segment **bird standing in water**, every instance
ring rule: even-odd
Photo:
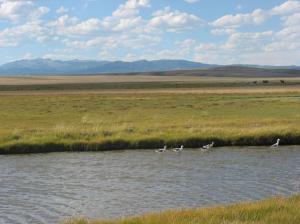
[[[272,148],[278,148],[279,147],[280,139],[277,139],[277,142],[270,147]]]

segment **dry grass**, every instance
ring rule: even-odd
[[[300,92],[298,88],[270,87],[269,88],[207,89],[198,89],[190,90],[180,89],[168,91],[150,90],[131,91],[127,90],[106,90],[109,92],[97,92],[81,91],[77,93],[42,92],[38,91],[28,93],[21,92],[4,95],[0,95],[0,143],[1,153],[62,151],[63,150],[100,150],[133,148],[152,148],[161,147],[162,144],[175,145],[183,143],[188,147],[198,147],[214,139],[218,146],[227,145],[266,145],[271,143],[278,137],[282,138],[282,144],[300,144],[300,117],[298,112],[300,108],[299,98]]]
[[[215,83],[242,82],[251,82],[256,81],[260,82],[267,78],[242,78],[220,77],[191,76],[164,76],[142,75],[96,75],[90,76],[87,75],[83,76],[18,76],[20,77],[14,76],[11,77],[7,76],[0,77],[0,85],[34,85],[65,84],[69,84],[80,83],[78,84],[87,83],[127,83],[138,82],[136,83],[145,82],[192,82]],[[287,82],[300,82],[300,78],[283,78]],[[282,78],[268,78],[269,81],[278,81],[282,80]]]
[[[92,76],[36,76],[4,77],[0,77],[0,85],[25,85],[56,84],[79,83],[109,83],[132,82],[178,82],[185,81],[189,82],[194,81],[216,81],[218,78],[211,78],[192,76],[154,76],[148,75],[150,76],[142,75],[96,75]],[[217,80],[229,80],[231,79],[221,78]],[[288,78],[294,81],[298,79]]]
[[[0,91],[0,96],[55,96],[81,95],[92,95],[115,94],[219,94],[217,95],[224,94],[283,94],[300,94],[300,85],[296,85],[294,86],[271,86],[259,87],[261,86],[253,87],[219,87],[189,88],[178,88],[156,89],[111,89],[89,90],[82,90],[80,91],[76,90],[72,90],[66,91],[67,90],[51,91],[47,90],[35,91]]]
[[[300,223],[300,196],[296,196],[289,198],[275,198],[253,203],[246,203],[227,206],[223,206],[212,208],[189,209],[183,210],[167,211],[155,214],[148,214],[136,217],[126,218],[118,220],[107,221],[95,220],[90,220],[82,218],[76,219],[72,219],[65,221],[65,224],[296,224]]]

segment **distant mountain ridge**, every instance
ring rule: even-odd
[[[186,69],[190,69],[207,68],[212,67],[212,65],[195,62],[188,61],[184,60],[155,60],[151,61],[143,60],[131,62],[117,61],[99,61],[77,60],[66,61],[47,59],[35,59],[31,60],[21,60],[8,63],[0,66],[0,75],[73,75],[71,74],[77,75],[81,74],[83,75],[88,74],[111,73],[126,73],[145,72],[168,71]]]
[[[199,72],[199,75],[206,75],[205,69],[209,71],[206,73],[211,75],[213,72],[222,76],[222,71],[226,71],[227,76],[229,71],[235,73],[239,72],[242,77],[241,71],[248,72],[259,70],[259,72],[263,74],[267,69],[269,73],[276,70],[276,73],[283,73],[278,70],[289,71],[293,76],[300,71],[300,66],[270,66],[248,65],[229,65],[225,66],[206,64],[198,62],[194,62],[185,60],[155,60],[151,61],[143,60],[130,62],[120,61],[104,61],[82,60],[72,60],[66,61],[47,59],[33,59],[31,60],[20,60],[4,64],[5,65],[0,66],[0,76],[27,75],[89,75],[109,73],[119,74],[126,73],[140,73],[167,72],[181,70],[204,70]]]

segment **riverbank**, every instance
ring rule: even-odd
[[[221,87],[223,83],[215,83],[216,87],[161,89],[154,89],[148,88],[141,90],[125,89],[61,91],[53,90],[45,90],[0,92],[0,154],[31,153],[70,151],[97,151],[131,149],[152,149],[161,148],[165,143],[169,147],[177,147],[183,144],[187,148],[198,148],[213,141],[219,146],[267,146],[273,144],[280,137],[282,145],[296,145],[300,144],[300,90],[300,86],[269,86],[227,87]]]
[[[218,224],[222,223],[231,224],[281,224],[281,223],[288,224],[295,224],[300,223],[300,196],[295,196],[288,198],[283,198],[279,197],[251,203],[245,203],[226,206],[222,206],[211,208],[189,209],[170,211],[154,214],[148,214],[141,216],[110,221],[92,220],[88,220],[83,218],[79,219],[72,219],[65,221],[65,224],[134,224],[189,224],[193,223],[210,224]]]
[[[37,153],[64,152],[89,152],[123,150],[152,150],[160,148],[164,145],[168,145],[168,148],[178,147],[183,144],[185,148],[194,149],[201,148],[205,145],[214,141],[215,148],[230,146],[269,146],[275,143],[277,138],[281,138],[281,145],[300,145],[300,135],[296,136],[288,135],[290,136],[284,136],[279,134],[275,136],[243,137],[236,139],[229,140],[213,138],[209,139],[196,138],[167,140],[159,139],[146,139],[133,142],[122,140],[110,140],[99,143],[80,142],[78,143],[46,143],[40,144],[20,143],[9,145],[4,145],[0,146],[0,155],[18,154]]]

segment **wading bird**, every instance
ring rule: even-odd
[[[208,150],[214,146],[214,142],[212,142],[212,143],[204,146],[201,148]]]
[[[160,153],[165,152],[167,150],[167,146],[165,144],[164,148],[156,150],[155,151],[155,152]]]
[[[182,144],[180,148],[173,148],[172,151],[176,152],[183,151],[184,147]]]
[[[279,147],[280,139],[277,139],[277,142],[270,147],[272,148],[278,148]]]

